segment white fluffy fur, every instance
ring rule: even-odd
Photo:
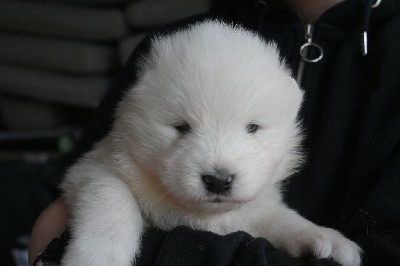
[[[287,207],[282,201],[279,183],[295,171],[301,161],[299,146],[301,136],[296,117],[302,101],[302,93],[292,78],[286,66],[282,63],[275,45],[264,41],[252,32],[216,21],[206,21],[167,36],[155,38],[149,54],[143,60],[138,81],[125,96],[117,110],[116,119],[112,132],[72,168],[62,184],[64,194],[72,210],[72,239],[63,260],[63,265],[130,265],[139,251],[140,238],[145,226],[151,225],[164,229],[170,229],[179,225],[184,225],[221,234],[243,230],[254,236],[266,237],[275,247],[285,250],[296,257],[309,252],[320,258],[331,257],[343,265],[359,265],[361,249],[336,231],[315,225]],[[225,169],[235,174],[231,195],[219,196],[208,194],[200,176],[216,169]],[[192,131],[184,135],[179,134],[173,126],[185,121],[192,127]],[[246,133],[246,125],[250,123],[257,123],[262,127],[254,134]],[[220,203],[213,202],[218,196]]]

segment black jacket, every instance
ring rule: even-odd
[[[306,93],[300,116],[307,137],[303,145],[309,157],[302,170],[285,184],[285,199],[289,206],[316,224],[338,229],[364,249],[364,265],[400,265],[400,0],[383,0],[377,8],[369,9],[363,0],[348,0],[326,11],[313,26],[313,42],[322,47],[324,57],[317,63],[303,63],[301,86]],[[238,232],[227,236],[219,236],[211,233],[195,231],[187,228],[178,228],[169,233],[154,229],[148,230],[143,240],[142,256],[139,260],[140,265],[324,265],[335,264],[328,260],[316,260],[312,258],[291,258],[283,252],[277,251],[264,239],[253,239],[247,234]],[[267,39],[277,42],[282,54],[296,77],[301,64],[300,48],[305,42],[305,26],[293,11],[278,0],[258,1],[217,1],[209,16],[236,22],[257,31]],[[135,80],[135,67],[137,55],[147,50],[145,41],[131,58],[115,85],[116,89],[100,108],[98,122],[99,128],[108,128],[115,103],[124,89]],[[368,55],[362,56],[361,30],[368,28]],[[320,55],[310,49],[308,56],[315,57]]]

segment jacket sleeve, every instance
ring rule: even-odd
[[[353,226],[358,225],[358,233],[355,239],[364,250],[364,265],[400,265],[400,153],[398,152],[383,166],[377,182],[358,209],[353,220]]]
[[[165,266],[174,265],[192,265],[190,266],[211,265],[217,266],[224,265],[242,265],[246,266],[255,265],[270,266],[274,265],[289,266],[318,266],[340,265],[329,259],[316,259],[311,257],[303,258],[295,258],[290,256],[284,252],[277,250],[264,238],[254,238],[244,232],[237,232],[223,236],[208,232],[195,230],[185,227],[178,227],[169,232],[163,231],[153,228],[147,230],[142,240],[142,248],[140,256],[137,261],[137,265],[161,265]]]
[[[350,217],[343,228],[345,232],[363,248],[364,252],[363,265],[400,265],[400,88],[398,68],[393,67],[398,65],[399,55],[397,47],[396,50],[389,49],[391,56],[381,57],[382,65],[377,71],[380,77],[385,74],[386,79],[380,82],[372,92],[365,107],[364,120],[361,125],[360,135],[357,139],[357,148],[354,153],[353,160],[353,165],[347,186],[347,195],[344,201],[347,208],[344,212],[345,216]],[[390,34],[399,36],[398,22],[396,27],[397,35],[394,31]],[[393,44],[393,39],[389,39],[387,45]],[[397,71],[390,72],[391,68]]]
[[[270,266],[274,265],[285,266],[334,266],[339,265],[330,259],[316,259],[311,257],[305,258],[294,258],[281,251],[275,250],[267,240],[262,238],[254,238],[244,232],[237,232],[224,236],[219,235],[203,231],[198,231],[185,227],[178,227],[169,232],[154,228],[148,228],[145,233],[142,239],[142,246],[140,255],[136,260],[135,265],[140,266],[156,265],[171,266],[181,265],[200,266],[221,266],[225,265],[258,266]],[[69,231],[67,229],[60,238],[55,238],[49,245],[43,253],[37,257],[33,265],[36,266],[55,266],[60,265],[61,260],[70,237]]]

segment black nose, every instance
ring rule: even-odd
[[[231,188],[232,182],[234,178],[234,175],[230,174],[229,172],[223,171],[217,171],[213,174],[208,174],[202,175],[202,178],[207,190],[209,191],[217,194],[221,194],[229,192]]]

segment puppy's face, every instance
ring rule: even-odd
[[[264,43],[255,36],[243,30],[212,22],[211,25],[200,25],[174,35],[156,40],[142,70],[142,75],[137,85],[125,98],[119,110],[120,130],[124,132],[134,162],[154,171],[160,185],[181,204],[197,210],[212,211],[225,211],[239,206],[251,200],[267,186],[271,186],[287,176],[294,166],[293,161],[296,156],[296,148],[300,139],[296,123],[296,115],[301,103],[301,93],[281,63],[275,47]]]

